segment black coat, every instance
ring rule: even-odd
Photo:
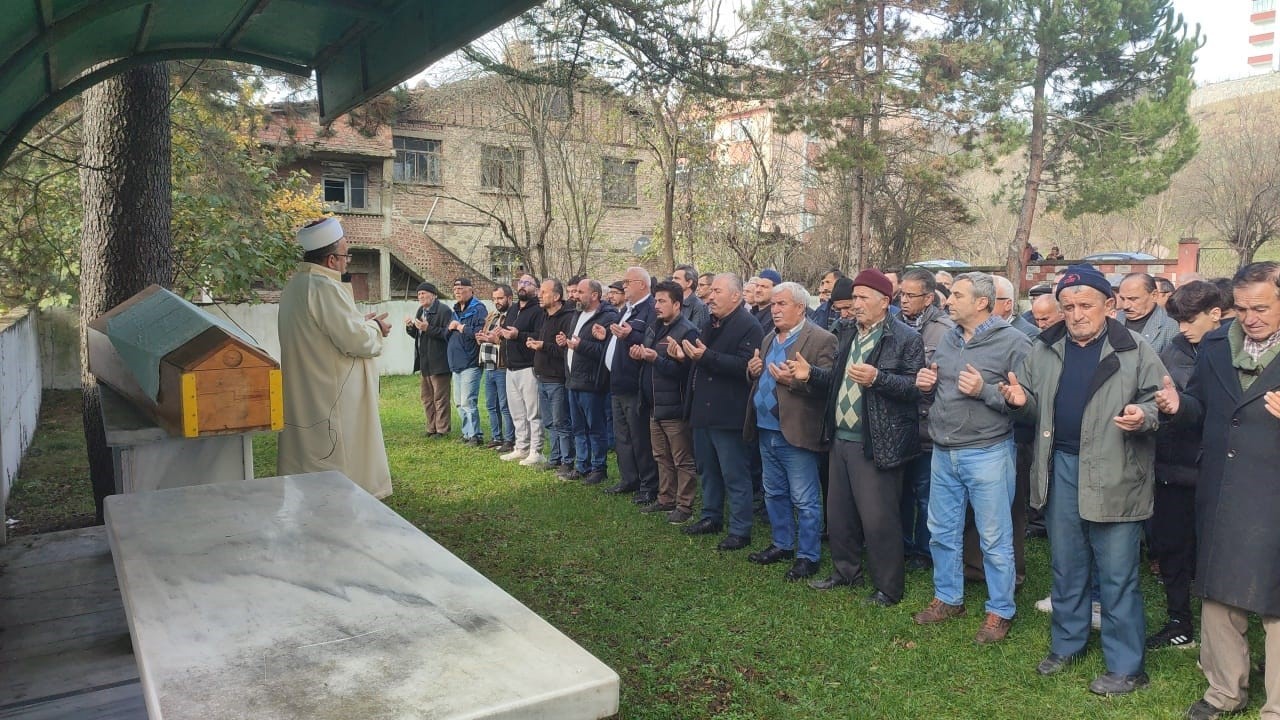
[[[1264,393],[1280,388],[1280,360],[1274,360],[1255,378],[1248,391],[1242,390],[1225,328],[1206,335],[1200,344],[1198,358],[1175,422],[1203,428],[1201,472],[1196,491],[1196,519],[1198,550],[1195,590],[1202,597],[1266,616],[1280,616],[1280,488],[1276,475],[1280,464],[1280,422],[1265,410]]]
[[[643,363],[640,376],[641,390],[646,405],[651,408],[652,418],[658,420],[669,420],[684,419],[686,410],[685,403],[688,383],[690,362],[686,361],[679,362],[669,358],[666,342],[668,338],[678,342],[685,340],[695,341],[701,336],[693,323],[681,315],[670,326],[659,321],[651,325],[646,333],[644,347],[656,350],[658,354],[656,361]]]
[[[597,324],[607,328],[618,321],[618,310],[605,301],[597,310],[596,315],[583,325],[577,336],[581,341],[574,353],[573,363],[566,378],[566,389],[577,391],[602,392],[609,390],[609,373],[604,364],[604,353],[607,346],[608,333],[605,340],[596,340],[592,333],[592,327]]]
[[[738,307],[716,327],[714,316],[702,339],[707,348],[701,359],[692,365],[687,402],[689,406],[688,416],[691,427],[741,430],[745,421],[747,405],[750,400],[751,381],[747,374],[747,364],[760,345],[764,333],[757,319],[744,308]]]
[[[546,318],[546,314],[535,298],[522,307],[519,302],[513,303],[507,312],[503,327],[515,327],[518,332],[517,338],[503,340],[503,348],[508,370],[519,370],[533,367],[534,351],[528,348],[526,342],[529,338],[539,339],[541,327]]]
[[[427,330],[420,331],[412,325],[406,325],[406,333],[415,339],[413,371],[429,375],[443,375],[452,373],[448,359],[448,326],[454,316],[449,307],[438,299],[432,305],[425,307],[419,305],[414,318],[421,320],[425,319],[428,324]]]
[[[1197,429],[1165,424],[1157,430],[1154,472],[1156,481],[1162,484],[1190,487],[1196,484],[1199,474],[1199,465],[1201,454],[1201,434]],[[1172,380],[1180,390],[1185,390],[1192,374],[1199,350],[1178,333],[1159,355]]]
[[[612,393],[622,395],[634,395],[639,393],[639,379],[640,363],[629,356],[631,346],[641,344],[648,328],[655,320],[652,295],[633,308],[632,314],[625,319],[632,332],[625,338],[619,338],[614,345],[614,353],[610,371],[610,384]],[[625,306],[618,311],[620,321],[625,311]]]
[[[556,336],[561,333],[567,336],[572,335],[578,311],[563,303],[555,315],[545,315],[536,339],[543,342],[542,348],[534,353],[533,367],[535,376],[539,382],[562,384],[566,381],[566,348],[556,344]]]
[[[900,320],[888,315],[881,337],[868,356],[867,363],[877,368],[879,372],[873,384],[862,391],[859,416],[864,419],[868,442],[864,442],[864,453],[878,468],[887,470],[898,467],[920,454],[919,407],[920,394],[915,385],[915,376],[924,363],[924,346],[919,334]],[[835,435],[837,399],[847,366],[852,343],[858,332],[857,323],[839,321],[833,329],[837,337],[837,353],[832,369],[812,367],[810,384],[827,392],[827,402],[823,420],[822,440],[830,443]]]

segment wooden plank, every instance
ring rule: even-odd
[[[0,707],[4,707],[67,695],[90,688],[117,684],[138,679],[138,670],[127,634],[113,642],[94,646],[79,651],[32,657],[11,665],[6,664],[6,670],[0,678]]]
[[[20,597],[0,597],[0,626],[8,628],[14,626],[70,617],[122,607],[118,585],[113,579],[111,583],[93,583],[70,588],[57,588],[36,592]]]
[[[114,583],[115,575],[114,565],[109,554],[103,554],[17,568],[8,568],[0,576],[0,600],[20,597],[58,588],[73,588],[80,585],[104,582]]]
[[[128,636],[127,618],[122,606],[96,612],[39,622],[7,627],[0,635],[0,666],[40,655],[75,652],[89,649],[96,645],[115,643]]]
[[[46,563],[56,562],[99,555],[110,555],[104,527],[100,525],[94,527],[16,538],[0,548],[0,578],[20,568]]]
[[[82,691],[59,697],[0,707],[0,720],[63,720],[67,718],[93,718],[97,720],[146,720],[147,716],[140,684],[136,681],[127,681],[122,683]]]

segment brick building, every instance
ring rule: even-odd
[[[304,168],[322,189],[329,209],[341,217],[353,255],[350,271],[357,299],[371,301],[412,296],[416,285],[425,278],[444,288],[458,275],[470,276],[482,298],[498,283],[527,268],[540,275],[545,255],[546,273],[564,279],[577,272],[612,280],[644,250],[659,220],[658,176],[640,141],[644,118],[629,110],[623,99],[604,92],[575,92],[516,84],[493,76],[414,91],[399,99],[394,120],[379,124],[345,115],[326,128],[318,125],[313,108],[277,108],[260,138],[287,151],[294,160],[283,169]],[[545,241],[540,253],[537,239],[545,226]]]

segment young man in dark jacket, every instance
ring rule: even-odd
[[[503,348],[507,363],[506,377],[508,406],[515,426],[515,448],[499,457],[504,460],[520,462],[525,465],[534,465],[546,459],[541,455],[542,435],[542,420],[539,407],[537,383],[533,368],[533,351],[528,345],[528,339],[537,339],[546,316],[538,300],[539,285],[534,277],[526,273],[518,279],[516,289],[517,303],[509,308],[505,322],[498,332],[503,339]]]
[[[415,339],[414,371],[421,374],[420,393],[426,420],[427,437],[448,435],[451,429],[450,393],[452,376],[448,358],[448,337],[452,314],[448,306],[439,300],[437,287],[428,281],[418,285],[417,295],[420,305],[413,317],[406,319],[406,333]]]
[[[564,285],[557,278],[547,278],[540,284],[539,301],[546,315],[536,338],[530,338],[526,343],[534,352],[534,375],[538,382],[538,395],[540,415],[549,435],[548,468],[561,473],[572,472],[574,452],[570,423],[567,393],[565,385],[566,371],[565,361],[567,345],[556,341],[573,331],[576,312],[566,304]]]
[[[826,397],[822,439],[831,443],[827,522],[834,571],[827,579],[809,583],[816,590],[861,584],[863,577],[861,554],[865,544],[873,589],[867,602],[882,607],[900,603],[904,588],[904,565],[900,502],[903,465],[921,452],[918,431],[918,399],[915,376],[923,364],[923,346],[918,333],[888,314],[893,283],[875,268],[861,271],[852,282],[854,322],[836,323],[837,353],[831,369],[811,366],[801,358],[790,361],[795,379],[807,382]]]
[[[699,336],[697,328],[682,313],[683,291],[675,281],[657,284],[654,293],[655,322],[646,331],[644,344],[632,347],[632,357],[642,362],[640,380],[641,393],[650,410],[650,433],[654,459],[658,468],[659,488],[657,500],[644,508],[642,512],[664,512],[671,524],[682,524],[691,518],[697,480],[692,435],[685,414],[689,364],[673,359],[668,352],[669,344],[696,340]]]
[[[603,289],[599,281],[584,279],[579,282],[579,312],[576,316],[572,331],[556,338],[566,348],[567,385],[571,427],[575,445],[576,467],[573,471],[560,474],[563,479],[580,478],[585,485],[597,485],[606,478],[607,428],[609,374],[604,364],[605,341],[593,337],[593,329],[599,326],[602,330],[618,322],[618,311],[602,299]]]
[[[704,338],[670,345],[672,357],[692,362],[688,402],[690,407],[689,420],[693,433],[696,463],[701,477],[703,504],[700,521],[683,528],[686,534],[714,534],[722,531],[726,493],[729,507],[729,532],[717,547],[723,550],[736,550],[749,546],[752,526],[752,487],[747,446],[741,435],[751,386],[745,368],[764,335],[760,324],[742,304],[742,282],[736,275],[725,273],[714,278],[707,302],[712,318]]]
[[[1155,504],[1150,526],[1150,556],[1158,562],[1167,602],[1167,623],[1145,640],[1149,650],[1165,647],[1195,648],[1190,589],[1195,567],[1195,488],[1198,477],[1201,446],[1200,434],[1193,429],[1163,425],[1157,430],[1155,465]],[[1177,388],[1184,391],[1194,368],[1201,338],[1220,327],[1222,297],[1216,286],[1202,281],[1193,281],[1176,290],[1167,301],[1165,311],[1178,324],[1180,334],[1174,337],[1158,355]]]

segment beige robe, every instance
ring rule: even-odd
[[[364,319],[338,273],[322,266],[301,262],[282,293],[278,320],[286,424],[279,437],[278,472],[282,475],[338,469],[378,499],[391,495],[392,487],[379,414],[379,377],[375,359],[382,351],[384,340],[377,322]]]

